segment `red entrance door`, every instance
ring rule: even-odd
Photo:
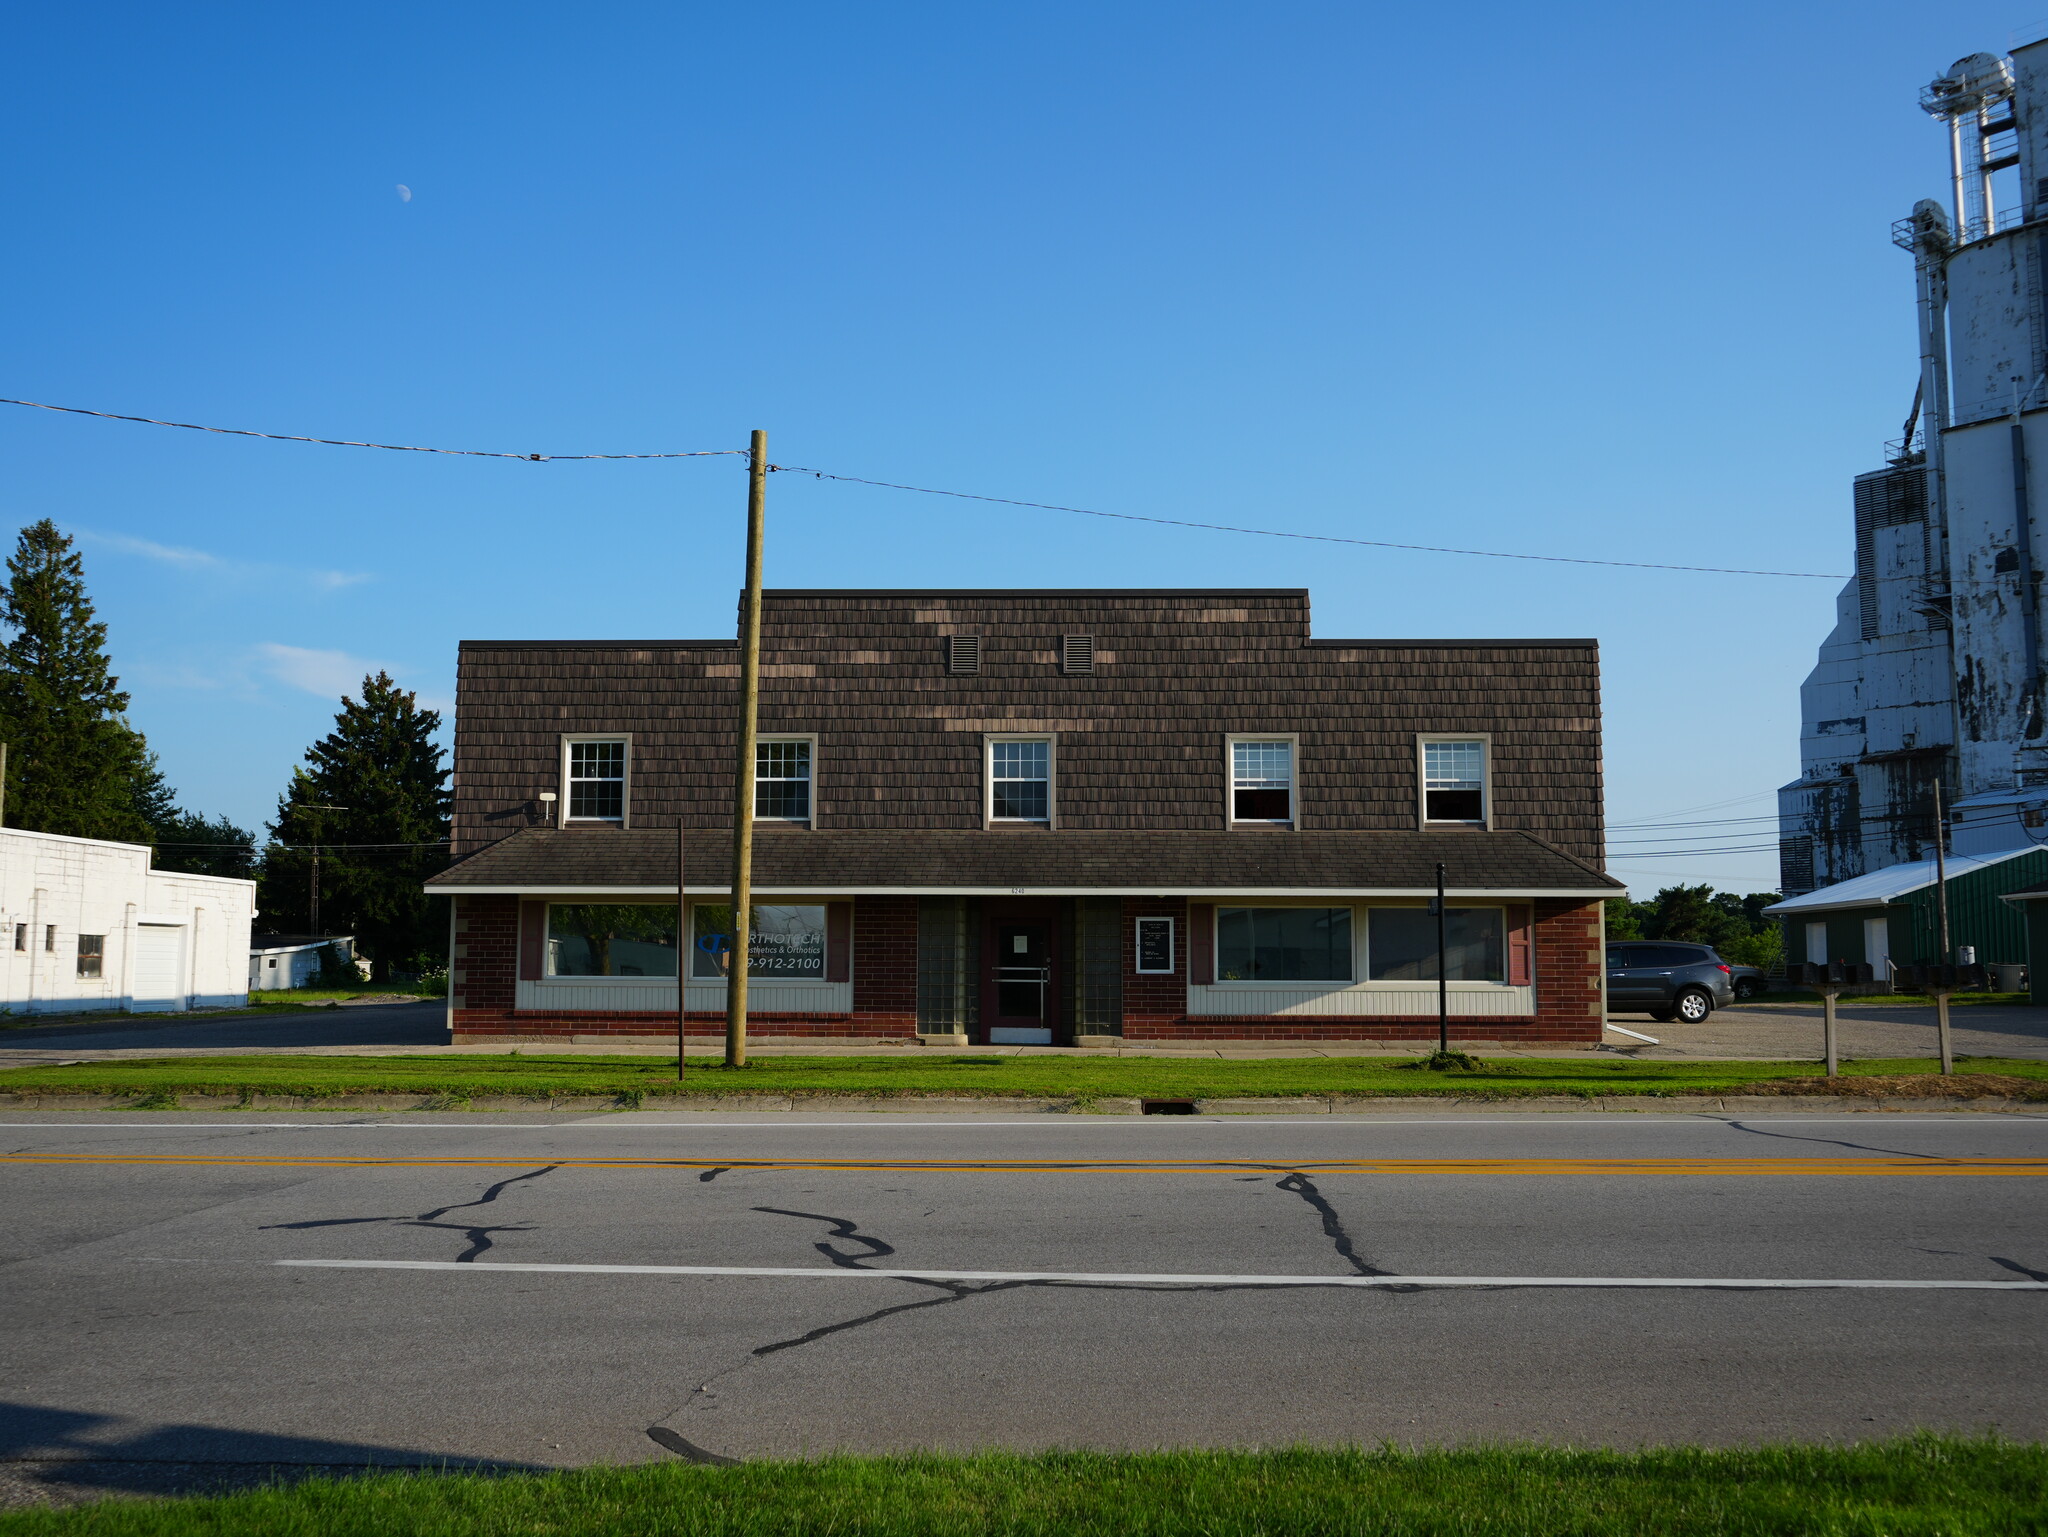
[[[1050,902],[991,905],[983,940],[982,1018],[985,1041],[990,1044],[1052,1044],[1059,1024],[1061,994],[1057,937],[1057,905]]]

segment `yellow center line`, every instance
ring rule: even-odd
[[[2048,1158],[1946,1157],[1732,1157],[1467,1159],[1157,1160],[892,1160],[653,1158],[445,1157],[233,1156],[28,1153],[0,1154],[0,1163],[43,1165],[118,1165],[178,1167],[352,1169],[409,1168],[466,1169],[526,1168],[543,1165],[562,1169],[945,1173],[1241,1173],[1245,1170],[1403,1175],[1609,1176],[1614,1175],[1737,1177],[1774,1176],[1839,1177],[2048,1176]]]

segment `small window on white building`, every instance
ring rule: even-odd
[[[756,746],[755,815],[760,818],[808,823],[812,814],[812,767],[813,745],[809,739],[761,740]]]
[[[622,740],[572,740],[568,745],[569,819],[619,822],[624,820],[627,743]]]
[[[76,975],[82,979],[97,979],[102,978],[104,935],[82,934],[78,936]]]
[[[25,923],[17,923],[14,927],[14,950],[24,953],[28,948],[28,932],[29,926]]]
[[[1487,742],[1483,739],[1429,739],[1422,743],[1424,820],[1431,823],[1484,824],[1487,818]]]
[[[1050,822],[1052,798],[1050,739],[992,739],[988,745],[989,819],[993,822]]]
[[[1231,740],[1231,816],[1233,821],[1284,824],[1294,820],[1294,742],[1290,739],[1254,740]]]

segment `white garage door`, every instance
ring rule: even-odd
[[[137,927],[131,1008],[136,1011],[182,1010],[186,1005],[184,986],[184,926],[142,924]]]

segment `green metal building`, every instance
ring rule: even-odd
[[[1941,955],[1937,870],[1933,859],[1894,866],[1786,900],[1763,910],[1785,922],[1786,961],[1871,963],[1883,981],[1886,963],[1923,964],[1955,959]],[[2048,847],[1948,857],[1946,887],[1951,952],[1972,948],[1979,964],[2026,964],[2028,957],[2029,911],[2003,899],[2039,885],[2048,894]],[[2048,911],[2037,922],[2048,926]]]
[[[2028,971],[2030,1003],[2048,1006],[2048,882],[2007,893],[2001,900],[2015,912],[2022,915],[2027,937]],[[2034,964],[2037,956],[2041,964]]]

